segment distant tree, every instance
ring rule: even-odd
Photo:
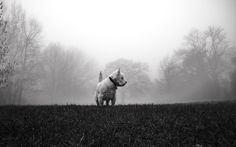
[[[184,46],[177,51],[175,53],[172,58],[167,61],[162,61],[166,64],[162,64],[161,69],[164,79],[162,83],[166,83],[166,89],[172,89],[172,93],[176,96],[196,99],[197,100],[204,98],[205,99],[215,99],[224,97],[223,92],[225,88],[225,83],[224,78],[226,74],[227,63],[225,59],[226,51],[230,49],[229,45],[224,34],[223,29],[214,27],[209,27],[205,32],[201,32],[197,30],[190,32],[185,38]]]
[[[41,27],[38,22],[34,19],[28,19],[25,13],[20,5],[13,3],[10,10],[8,20],[8,36],[7,43],[9,48],[11,48],[9,55],[9,59],[14,65],[14,71],[11,77],[10,76],[11,81],[11,85],[8,90],[9,91],[9,100],[13,103],[17,104],[22,103],[23,97],[29,97],[33,93],[35,89],[35,85],[37,82],[38,65],[39,61],[40,49],[41,46],[40,43]]]
[[[152,84],[149,77],[147,73],[148,71],[148,65],[144,63],[140,62],[135,62],[131,60],[123,59],[120,59],[116,60],[107,64],[105,68],[105,72],[106,76],[107,76],[115,70],[119,68],[121,69],[121,73],[122,71],[125,75],[127,79],[128,83],[125,87],[119,90],[121,93],[121,102],[124,103],[125,103],[125,99],[134,98],[138,100],[140,98],[144,99],[148,97],[150,93],[150,89],[152,88]]]
[[[193,31],[192,31],[189,35],[185,37],[185,46],[181,49],[176,52],[177,56],[182,59],[181,67],[183,68],[181,70],[182,74],[182,78],[181,78],[184,82],[185,83],[181,86],[185,89],[186,92],[182,93],[185,94],[187,98],[188,97],[196,98],[210,96],[209,93],[205,93],[206,86],[205,88],[206,83],[210,82],[208,69],[206,49],[206,43],[204,39],[203,33],[202,33],[197,30]],[[211,89],[209,88],[206,90],[208,91]]]
[[[76,83],[73,80],[75,67],[75,62],[71,62],[73,61],[73,59],[70,54],[69,54],[65,51],[61,45],[55,44],[50,44],[47,48],[43,53],[42,63],[43,69],[42,67],[43,85],[45,86],[43,90],[50,95],[51,101],[51,103],[54,103],[59,100],[59,97],[68,96],[69,90],[68,92],[69,87],[74,87],[71,85]]]
[[[169,59],[171,58],[167,57],[162,60],[164,61],[161,61],[160,66],[161,77],[159,81],[158,79],[159,91],[162,92],[171,94],[173,91],[176,84],[175,83],[177,79],[180,72],[179,70],[180,70],[179,66],[178,66],[177,62],[174,61],[174,59]]]
[[[236,95],[236,57],[233,57],[232,60],[233,66],[234,64],[234,69],[232,73],[231,74],[231,78],[230,76],[231,80],[231,84],[230,82],[231,86],[231,94],[234,99],[235,99]]]
[[[9,49],[6,43],[7,39],[7,21],[3,20],[3,2],[0,2],[0,88],[3,87],[5,87],[5,85],[7,82],[10,67],[8,62],[7,61],[7,55],[9,51]]]
[[[231,46],[230,47],[229,43],[226,38],[226,34],[225,34],[223,29],[219,27],[209,27],[207,31],[205,31],[204,35],[206,43],[207,60],[209,72],[210,77],[212,81],[212,85],[214,86],[214,91],[216,94],[216,96],[222,96],[222,89],[221,85],[220,80],[225,72],[227,67],[227,65],[226,61],[224,57],[225,57],[227,51],[230,50]]]
[[[89,93],[93,93],[91,90],[92,85],[96,85],[91,83],[98,82],[94,80],[95,74],[93,71],[94,66],[90,60],[81,52],[77,50],[65,50],[61,45],[57,44],[50,44],[44,51],[42,54],[42,60],[41,64],[42,66],[41,75],[41,79],[43,87],[43,91],[50,96],[51,103],[62,103],[71,100],[78,100],[78,98],[85,98]]]
[[[0,2],[0,98],[1,96],[0,102],[1,104],[5,103],[7,98],[6,95],[6,90],[9,83],[9,78],[11,74],[13,71],[13,64],[9,59],[9,48],[7,42],[8,37],[7,39],[8,32],[7,27],[8,29],[8,23],[3,17],[3,9],[4,7],[3,2]]]

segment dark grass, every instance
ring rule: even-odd
[[[88,146],[236,146],[236,103],[226,102],[220,103],[181,104],[163,105],[133,105],[109,107],[83,106],[70,105],[66,106],[0,106],[0,146]]]

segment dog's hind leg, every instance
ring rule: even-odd
[[[99,106],[98,93],[96,91],[95,95],[95,99],[97,106]]]
[[[104,100],[103,99],[103,95],[99,94],[98,93],[96,101],[98,105],[99,106],[103,106]]]

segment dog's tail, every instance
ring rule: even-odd
[[[99,75],[99,81],[100,83],[103,79],[102,72],[100,72]]]

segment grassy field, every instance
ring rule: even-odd
[[[174,146],[236,146],[236,103],[222,102],[220,103],[179,104],[165,105],[132,105],[108,107],[84,106],[69,105],[67,106],[0,106],[0,146],[88,146]]]

